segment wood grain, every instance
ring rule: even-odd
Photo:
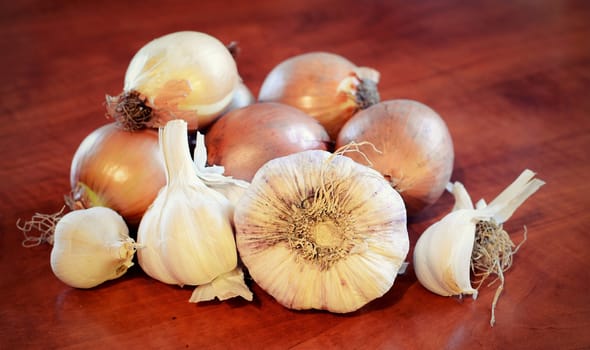
[[[589,199],[590,149],[590,2],[518,0],[509,2],[444,0],[398,1],[271,0],[241,1],[50,1],[4,1],[0,6],[0,65],[3,74],[0,84],[0,195],[0,348],[203,348],[312,349],[316,348],[385,349],[590,349]],[[478,300],[438,297],[419,285],[411,267],[384,297],[351,314],[337,315],[319,311],[293,312],[282,307],[254,284],[255,302],[236,300],[195,305],[187,303],[191,291],[150,280],[137,266],[121,279],[87,291],[68,288],[53,276],[49,264],[50,245],[26,249],[21,247],[22,234],[16,229],[16,219],[27,219],[35,212],[50,213],[59,210],[69,189],[69,165],[76,147],[87,134],[105,122],[103,96],[121,92],[126,66],[136,50],[154,37],[184,29],[208,32],[225,42],[238,41],[242,50],[237,62],[244,81],[256,94],[266,74],[281,60],[298,53],[321,50],[341,54],[357,64],[377,68],[381,73],[380,91],[383,99],[410,98],[425,103],[443,115],[453,136],[456,154],[453,179],[462,181],[474,197],[492,199],[525,168],[533,169],[548,184],[524,204],[505,226],[516,242],[522,240],[524,224],[530,233],[506,277],[506,287],[496,310],[497,326],[489,328],[490,305],[496,287],[482,288]],[[421,232],[452,208],[452,198],[447,195],[408,224],[412,246]]]

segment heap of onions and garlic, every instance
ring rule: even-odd
[[[446,187],[454,193],[458,208],[429,229],[419,239],[412,257],[419,283],[440,295],[475,294],[465,260],[488,268],[476,277],[497,273],[501,279],[517,249],[500,226],[522,202],[543,184],[528,172],[487,207],[480,201],[475,210],[461,184],[450,182],[454,157],[453,143],[445,122],[433,109],[415,100],[381,100],[377,88],[379,73],[374,69],[356,66],[342,56],[319,51],[283,60],[265,79],[257,102],[239,76],[232,53],[220,41],[206,33],[183,31],[156,38],[137,51],[126,72],[123,93],[107,99],[107,114],[117,121],[94,131],[82,142],[71,164],[72,191],[66,201],[72,213],[36,216],[20,228],[28,235],[24,244],[52,243],[51,266],[56,276],[71,287],[90,288],[123,275],[133,264],[134,256],[146,274],[166,284],[195,286],[190,302],[240,296],[249,301],[254,297],[244,280],[244,269],[261,288],[286,307],[294,309],[320,309],[338,313],[351,312],[386,294],[403,268],[409,246],[406,217],[424,210],[439,199]],[[481,232],[503,242],[494,255],[479,248]],[[469,230],[470,234],[454,243],[445,233]],[[193,160],[189,152],[187,135],[197,135]],[[239,136],[246,131],[239,125],[259,126],[261,130],[248,129],[249,138]],[[43,232],[42,237],[30,237],[27,233],[35,227]],[[448,250],[434,249],[431,241],[442,242]],[[452,281],[444,270],[446,266],[457,273]],[[444,262],[460,255],[462,260],[457,264]],[[136,237],[128,230],[139,225]],[[148,171],[136,171],[142,164]]]

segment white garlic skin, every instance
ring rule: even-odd
[[[375,171],[353,161],[349,157],[337,156],[331,161],[327,160],[334,155],[327,152],[315,150],[275,159],[267,163],[257,172],[248,189],[236,207],[234,219],[236,227],[236,240],[240,256],[255,282],[285,307],[293,309],[321,309],[339,313],[351,312],[382,296],[391,288],[409,249],[405,207],[400,195]],[[327,268],[321,269],[317,262],[304,258],[286,242],[289,231],[285,220],[293,214],[293,207],[308,199],[311,193],[322,186],[321,169],[328,169],[324,175],[332,176],[335,168],[339,174],[332,178],[341,182],[342,190],[337,207],[353,219],[354,225],[350,251]],[[322,229],[315,225],[315,242],[323,242],[324,246],[338,246],[338,234],[321,234]],[[327,161],[334,168],[324,167]]]
[[[235,61],[226,46],[214,37],[207,34],[193,31],[182,31],[165,35],[149,42],[138,51],[131,60],[125,75],[124,91],[137,91],[147,98],[150,106],[173,117],[169,119],[181,117],[189,122],[189,129],[201,128],[211,123],[230,103],[241,80],[238,73]]]
[[[414,249],[413,262],[416,275],[420,283],[431,292],[444,296],[463,295],[472,295],[477,298],[477,290],[472,288],[470,278],[470,264],[475,238],[476,222],[480,219],[475,210],[467,209],[459,209],[451,213],[428,228],[419,238]]]
[[[133,239],[129,237],[128,227],[122,217],[112,209],[104,207],[94,207],[92,208],[72,211],[62,217],[55,227],[53,247],[51,253],[50,262],[53,273],[64,283],[75,288],[92,288],[106,281],[120,277],[133,265],[132,261],[135,251],[135,245]]]

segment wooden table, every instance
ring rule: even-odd
[[[0,349],[35,348],[230,348],[281,349],[285,348],[420,349],[590,349],[589,183],[590,167],[590,2],[522,0],[512,2],[435,0],[413,1],[275,1],[102,1],[29,1],[3,1],[0,12],[1,83],[0,170]],[[187,302],[192,289],[165,285],[147,277],[137,266],[121,279],[90,290],[74,290],[53,277],[49,263],[50,245],[21,248],[22,234],[15,225],[18,218],[26,220],[35,212],[50,213],[60,209],[69,187],[69,167],[74,151],[87,134],[105,122],[104,95],[120,93],[128,61],[141,46],[156,36],[187,29],[210,33],[224,42],[238,41],[242,50],[237,62],[244,81],[256,94],[266,74],[280,61],[294,54],[321,50],[341,54],[357,64],[376,68],[382,74],[379,86],[382,99],[409,98],[428,104],[443,116],[453,136],[456,153],[453,180],[463,181],[474,198],[491,199],[527,167],[548,183],[516,212],[505,226],[517,243],[523,238],[523,224],[528,227],[528,240],[517,254],[512,269],[506,273],[506,286],[496,310],[496,327],[488,324],[495,287],[482,288],[478,300],[440,297],[427,291],[417,282],[412,265],[385,296],[352,314],[340,315],[319,311],[293,312],[282,307],[256,285],[254,302],[235,300],[194,305]],[[452,208],[452,197],[446,193],[436,204],[409,222],[411,246],[425,229]]]

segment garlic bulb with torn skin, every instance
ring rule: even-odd
[[[235,209],[236,240],[240,256],[255,282],[285,307],[293,309],[322,309],[339,313],[352,312],[384,294],[391,288],[409,250],[405,207],[400,196],[379,173],[346,157],[314,149],[268,161],[257,173]]]
[[[501,282],[492,304],[491,326],[495,321],[494,309],[504,284],[503,272],[512,265],[512,257],[518,248],[501,226],[525,200],[538,190],[545,183],[538,179],[534,179],[535,173],[526,169],[519,177],[488,205],[481,199],[475,208],[468,193],[460,182],[449,184],[448,189],[455,196],[455,205],[452,211],[442,219],[431,226],[419,237],[414,250],[414,269],[419,282],[426,288],[434,293],[444,296],[463,295],[471,295],[475,298],[482,283],[492,273],[497,274]],[[472,271],[478,279],[477,287],[473,289],[470,275]]]

